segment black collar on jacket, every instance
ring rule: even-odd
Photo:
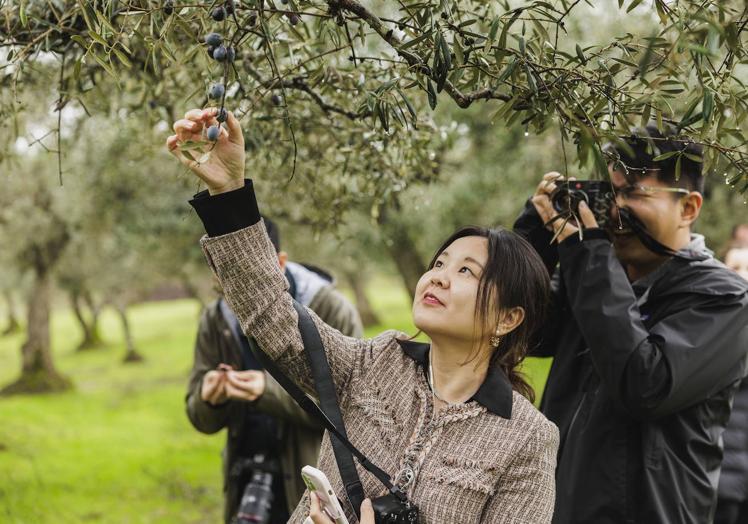
[[[511,419],[513,399],[513,389],[508,378],[501,368],[497,366],[490,366],[485,379],[475,394],[470,400],[474,400],[493,413],[506,419]],[[398,343],[406,355],[424,367],[424,371],[428,369],[430,344],[426,343],[397,339]]]

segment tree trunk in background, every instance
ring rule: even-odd
[[[426,266],[416,248],[416,244],[407,231],[402,225],[391,219],[388,210],[384,208],[380,211],[379,222],[384,240],[385,247],[393,260],[411,299],[415,296],[416,285],[425,270]],[[399,211],[399,205],[396,201],[392,208]]]
[[[8,290],[3,293],[5,299],[8,310],[6,326],[1,335],[1,336],[5,336],[13,334],[20,331],[21,327],[19,323],[15,314],[15,305],[13,299],[12,293]]]
[[[198,301],[200,305],[200,311],[205,310],[206,305],[197,288],[192,282],[188,276],[183,275],[181,279],[183,287],[189,296],[194,299]]]
[[[368,327],[380,324],[380,321],[373,308],[366,294],[365,289],[366,280],[358,273],[345,271],[344,275],[347,282],[353,290],[355,299],[356,306],[360,315],[364,327]]]
[[[103,344],[98,325],[99,308],[95,307],[91,298],[87,292],[71,291],[70,298],[74,314],[84,334],[83,339],[77,347],[77,351],[87,350],[99,347]],[[82,302],[88,306],[90,314],[90,321],[87,321],[82,307]]]
[[[127,315],[126,305],[117,305],[116,308],[121,320],[126,344],[126,353],[123,362],[139,362],[144,360],[144,357],[139,353],[135,347]]]
[[[21,348],[22,358],[22,368],[21,377],[15,382],[4,388],[1,392],[6,395],[22,393],[40,393],[66,390],[71,387],[71,382],[57,371],[53,364],[51,352],[50,327],[50,298],[52,279],[48,268],[43,267],[35,269],[35,279],[29,300],[28,309],[27,339]]]

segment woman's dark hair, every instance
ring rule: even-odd
[[[503,228],[491,229],[475,226],[469,226],[460,229],[451,235],[436,252],[429,265],[430,271],[441,253],[457,239],[473,236],[486,238],[488,242],[488,259],[480,279],[475,313],[476,325],[482,338],[496,328],[498,319],[489,318],[492,309],[499,311],[516,307],[523,307],[525,314],[523,322],[512,331],[503,337],[500,345],[490,357],[490,366],[497,365],[503,370],[515,390],[533,402],[534,392],[518,369],[530,349],[531,344],[544,319],[550,293],[550,284],[548,272],[540,257],[532,246],[520,236]]]

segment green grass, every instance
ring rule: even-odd
[[[76,389],[63,394],[0,398],[0,523],[189,523],[220,522],[222,509],[220,454],[226,434],[202,435],[191,427],[184,412],[184,393],[191,362],[199,306],[190,300],[137,305],[130,312],[136,344],[147,361],[136,364],[123,364],[124,342],[118,320],[111,311],[102,315],[102,333],[109,345],[101,349],[84,352],[74,351],[81,335],[71,314],[64,309],[54,313],[52,325],[53,349],[57,369],[73,379]],[[384,326],[413,334],[408,299],[395,282],[375,281],[371,288],[374,305]],[[20,365],[19,349],[23,335],[0,338],[0,386],[16,379]],[[530,359],[526,369],[536,387],[547,375],[547,363]],[[367,330],[367,336],[381,332],[385,327],[376,326]]]

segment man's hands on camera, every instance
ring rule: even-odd
[[[229,365],[221,364],[218,369],[209,371],[204,375],[201,392],[201,399],[213,405],[219,405],[231,399],[252,402],[261,397],[265,390],[265,377],[264,372],[255,370],[235,371]]]
[[[317,496],[314,492],[310,492],[310,512],[309,517],[314,524],[334,524],[334,521],[322,510],[321,505]],[[375,524],[375,517],[372,505],[370,499],[365,499],[361,506],[361,517],[358,524]]]
[[[557,172],[549,172],[544,175],[542,180],[538,185],[531,200],[546,228],[555,233],[554,237],[558,243],[573,235],[578,234],[579,230],[578,224],[574,218],[568,220],[558,217],[559,213],[553,206],[551,196],[561,183],[565,180],[564,176]],[[578,214],[584,228],[599,228],[596,218],[585,202],[580,202],[578,210]],[[570,181],[575,179],[569,177]]]
[[[244,183],[245,157],[244,141],[241,126],[235,116],[231,112],[225,111],[225,127],[218,122],[219,108],[193,109],[187,112],[184,117],[173,124],[175,134],[168,137],[166,143],[168,150],[205,183],[211,195],[227,192],[243,187]],[[218,126],[220,133],[215,141],[209,140],[205,132],[212,126]]]

